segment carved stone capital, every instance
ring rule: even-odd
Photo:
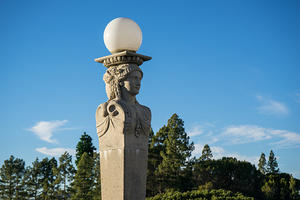
[[[116,53],[108,56],[102,57],[95,59],[95,61],[101,63],[106,67],[108,68],[108,67],[116,65],[123,64],[133,63],[138,65],[139,67],[144,62],[152,59],[151,57],[135,53],[136,52],[128,51],[124,51],[122,52]]]

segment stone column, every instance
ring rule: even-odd
[[[146,190],[147,157],[148,155],[148,137],[151,125],[151,113],[150,109],[138,103],[135,97],[139,92],[142,77],[143,73],[139,66],[145,61],[150,60],[151,57],[141,55],[131,51],[123,51],[112,55],[96,59],[97,62],[103,63],[107,70],[103,78],[106,84],[106,92],[109,100],[99,105],[96,112],[96,124],[99,141],[100,157],[101,179],[101,188],[102,200],[145,200]]]

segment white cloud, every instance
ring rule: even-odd
[[[187,131],[187,134],[191,137],[203,134],[204,131],[202,126],[201,125],[197,125],[195,126],[189,131]]]
[[[259,159],[259,157],[257,156],[250,156],[240,155],[239,153],[235,152],[229,152],[227,151],[223,148],[219,146],[211,146],[210,148],[212,152],[213,156],[213,159],[220,159],[223,157],[233,157],[238,159],[236,160],[246,161],[250,162],[253,164],[257,164]],[[193,152],[193,156],[200,157],[202,153],[202,150],[204,146],[203,144],[197,143],[199,144],[195,144],[195,149]]]
[[[59,156],[63,154],[63,153],[67,151],[70,155],[75,155],[75,153],[76,153],[74,149],[68,148],[54,148],[48,149],[47,147],[43,147],[41,148],[37,148],[35,149],[36,151],[49,156]]]
[[[197,124],[187,131],[187,134],[191,137],[197,136],[200,135],[204,135],[209,136],[213,135],[213,131],[210,129],[216,126],[212,123],[209,123],[207,122],[202,124]]]
[[[289,111],[287,107],[284,103],[270,99],[266,98],[263,97],[258,95],[258,96],[255,97],[260,101],[261,105],[258,108],[259,113],[269,115],[286,115],[290,112]]]
[[[250,125],[242,125],[240,126],[230,126],[225,129],[225,131],[221,134],[224,135],[226,137],[230,137],[231,143],[235,144],[239,144],[253,142],[263,140],[270,139],[271,137],[268,130],[264,128],[256,126]]]
[[[58,120],[54,121],[41,121],[36,124],[36,125],[29,129],[27,129],[37,135],[40,139],[50,143],[56,143],[58,142],[54,139],[52,139],[53,133],[62,129],[59,129],[69,121],[66,120]]]
[[[277,146],[278,147],[283,148],[300,147],[300,134],[298,133],[293,132],[285,130],[279,130],[261,127],[253,125],[242,125],[238,126],[228,126],[222,134],[226,140],[230,140],[231,145],[232,144],[240,144],[272,139],[277,141],[270,144],[276,144]]]
[[[283,138],[280,141],[273,143],[278,145],[282,148],[288,148],[292,146],[293,147],[299,148],[300,146],[300,134],[283,130],[279,130],[279,137]],[[275,129],[274,131],[276,131]]]

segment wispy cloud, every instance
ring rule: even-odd
[[[54,139],[52,139],[53,133],[60,130],[64,130],[67,128],[60,128],[63,126],[69,121],[66,120],[58,120],[54,121],[41,121],[31,128],[27,129],[37,135],[41,140],[51,143],[56,143],[58,142]]]
[[[213,159],[220,159],[223,157],[233,157],[238,159],[239,160],[251,162],[253,164],[257,164],[259,157],[257,156],[250,156],[240,155],[239,153],[235,152],[230,152],[226,151],[223,147],[217,146],[211,146],[210,148],[212,152],[213,156]],[[199,143],[197,144],[195,144],[195,149],[193,152],[193,156],[199,157],[200,155],[201,157],[203,147],[204,145]]]
[[[207,138],[208,139],[208,143],[212,144],[218,141],[218,138],[215,137],[214,132],[215,124],[213,123],[209,123],[208,122],[201,124],[197,124],[195,125],[187,131],[187,134],[191,137],[196,137],[201,135],[202,136]]]
[[[276,115],[278,116],[283,115],[287,115],[289,112],[288,107],[282,102],[276,101],[272,99],[266,98],[259,95],[256,96],[256,97],[259,101],[261,104],[258,108],[259,113],[269,115]]]
[[[229,139],[228,137],[230,137],[230,139],[231,143],[236,144],[248,143],[262,140],[271,139],[271,137],[268,130],[264,128],[252,125],[248,125],[234,126],[234,125],[226,128],[222,135],[228,138]]]
[[[35,149],[36,151],[49,156],[59,156],[63,154],[63,153],[67,151],[70,155],[75,155],[75,153],[76,153],[74,149],[68,148],[54,148],[48,149],[47,147],[43,147],[41,148],[37,148]]]
[[[266,128],[253,125],[233,125],[228,127],[227,127],[221,135],[226,137],[224,137],[228,142],[229,140],[231,144],[240,144],[272,139],[272,141],[277,141],[269,144],[275,144],[278,146],[276,147],[285,148],[296,148],[300,147],[300,135],[299,133],[291,132],[291,131]]]
[[[300,134],[294,132],[290,132],[285,130],[276,130],[279,131],[279,137],[283,138],[280,141],[273,143],[278,145],[282,148],[287,148],[292,147],[299,148],[300,146]]]
[[[204,130],[203,131],[203,126],[199,125],[194,126],[190,131],[187,131],[187,134],[191,137],[203,134]]]

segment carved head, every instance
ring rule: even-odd
[[[132,95],[137,95],[139,92],[140,86],[140,82],[143,76],[143,73],[139,67],[135,64],[120,64],[122,65],[118,65],[109,67],[103,77],[104,82],[105,80],[106,86],[106,92],[109,100],[116,99],[121,99],[121,87],[122,87]]]

